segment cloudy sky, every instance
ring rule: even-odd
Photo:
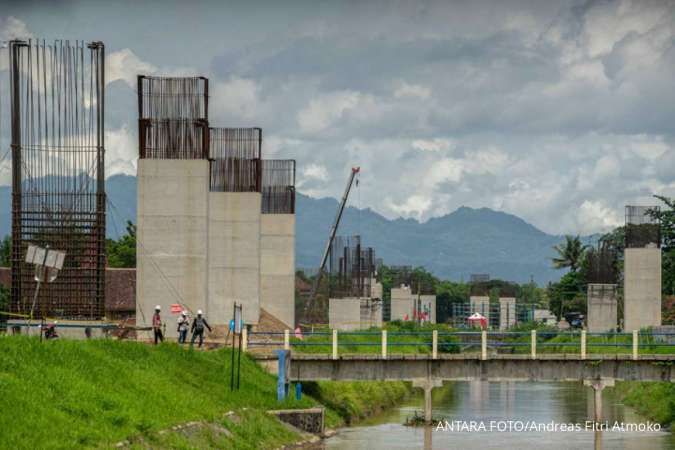
[[[134,174],[137,154],[135,74],[207,75],[210,79],[211,126],[260,126],[265,130],[264,156],[298,160],[298,190],[313,196],[340,196],[351,166],[362,166],[361,187],[351,204],[369,207],[388,217],[409,217],[424,220],[451,212],[459,206],[488,207],[513,213],[551,233],[587,233],[603,231],[622,223],[624,204],[650,204],[652,193],[675,196],[675,1],[477,1],[455,2],[414,1],[199,2],[43,2],[0,2],[0,41],[16,37],[66,38],[105,41],[107,54],[107,176],[117,173]],[[5,48],[0,51],[0,127],[1,159],[7,147],[7,57]],[[0,168],[0,185],[11,182],[7,159]]]

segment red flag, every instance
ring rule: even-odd
[[[179,304],[172,304],[170,310],[172,314],[179,314],[183,311],[183,307]]]

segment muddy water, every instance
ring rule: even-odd
[[[356,427],[342,429],[337,435],[324,442],[325,448],[331,450],[354,449],[508,449],[512,448],[521,450],[546,448],[557,449],[675,449],[675,440],[672,434],[664,431],[629,430],[636,425],[645,428],[649,422],[615,399],[611,389],[603,391],[603,403],[605,418],[611,430],[594,431],[588,419],[593,417],[593,390],[578,383],[481,382],[456,382],[434,391],[434,417],[448,420],[444,429],[429,427],[407,427],[402,425],[408,417],[421,412],[423,403],[421,397],[415,397],[400,407]],[[614,429],[615,422],[632,425]]]

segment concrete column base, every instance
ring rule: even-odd
[[[432,379],[428,378],[426,379],[421,379],[413,380],[413,387],[418,388],[424,389],[425,410],[424,411],[425,422],[429,425],[432,421],[432,391],[434,387],[442,387],[442,380],[436,379]]]
[[[602,390],[606,387],[612,387],[616,384],[614,379],[600,379],[598,380],[584,380],[584,385],[592,387],[594,391],[594,419],[596,423],[600,423],[603,419],[602,396]]]

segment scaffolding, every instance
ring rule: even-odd
[[[262,130],[258,128],[211,128],[209,134],[210,188],[211,192],[261,192],[261,162]]]
[[[654,213],[660,211],[659,206],[626,206],[625,211],[625,248],[646,248],[653,247],[660,248],[661,243],[660,224]]]
[[[295,214],[295,160],[262,160],[262,214]]]
[[[100,319],[104,316],[105,274],[105,207],[104,164],[104,121],[105,53],[103,43],[60,40],[49,43],[43,40],[14,40],[9,43],[12,173],[12,274],[11,305],[12,313],[29,314],[36,285],[32,267],[23,260],[29,243],[66,252],[66,258],[58,279],[39,292],[34,317],[54,317],[72,319]]]

